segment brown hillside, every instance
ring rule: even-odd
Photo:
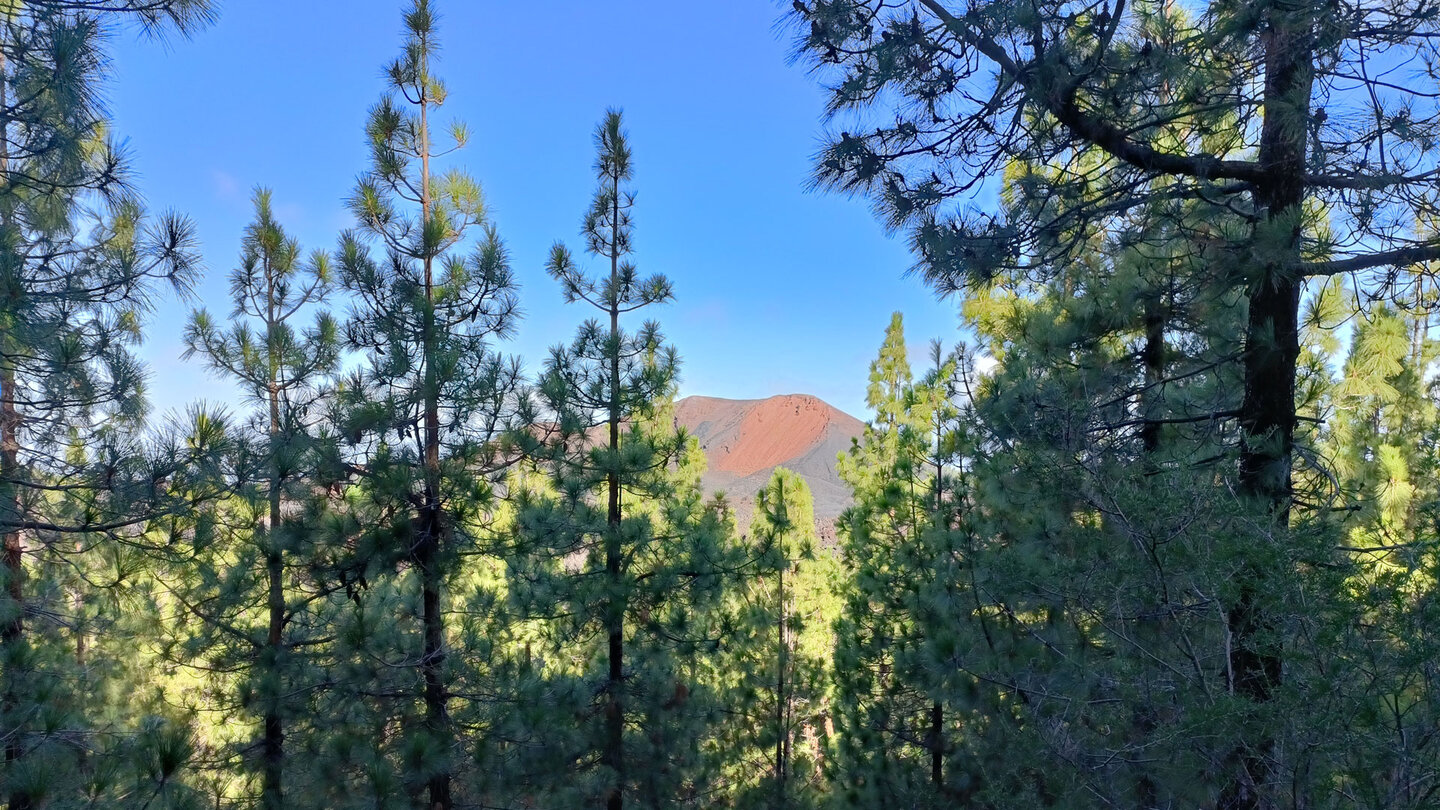
[[[850,491],[836,472],[836,457],[850,448],[852,439],[862,435],[863,422],[810,395],[790,394],[759,400],[735,400],[697,396],[683,398],[676,403],[676,423],[698,439],[708,458],[708,471],[703,482],[708,492],[725,491],[740,513],[740,527],[745,530],[753,496],[763,487],[776,467],[784,466],[805,478],[815,499],[815,516],[824,533],[850,501]]]

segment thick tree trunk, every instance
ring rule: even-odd
[[[943,789],[943,751],[944,747],[943,726],[943,705],[937,701],[932,704],[931,711],[930,745],[931,749],[931,782],[938,789]]]
[[[1303,281],[1292,268],[1300,259],[1301,211],[1305,194],[1303,175],[1313,71],[1314,5],[1303,0],[1277,0],[1267,11],[1267,29],[1261,36],[1265,62],[1264,116],[1258,159],[1266,178],[1253,192],[1264,219],[1250,246],[1258,264],[1251,282],[1244,359],[1244,393],[1239,420],[1242,431],[1239,489],[1281,534],[1289,523],[1291,500],[1291,468],[1295,426],[1295,378],[1299,347],[1298,313]],[[1263,563],[1243,571],[1237,598],[1226,610],[1231,639],[1230,668],[1233,690],[1260,711],[1282,681],[1283,666],[1281,641],[1275,637],[1275,620],[1260,602],[1263,594],[1272,589],[1267,579],[1276,574]],[[1274,782],[1275,741],[1267,730],[1241,741],[1229,758],[1227,782],[1218,804],[1224,810],[1253,810],[1273,806],[1266,792]],[[1247,723],[1247,727],[1265,729],[1265,724]]]
[[[1146,457],[1147,470],[1154,470],[1154,455],[1160,446],[1163,411],[1162,383],[1165,371],[1165,313],[1159,295],[1153,295],[1145,302],[1144,317],[1145,340],[1141,354],[1145,388],[1141,400],[1141,444]]]
[[[1144,388],[1141,400],[1142,415],[1141,440],[1143,455],[1143,470],[1152,476],[1160,472],[1159,460],[1155,457],[1161,446],[1161,421],[1164,417],[1163,406],[1163,386],[1166,358],[1165,330],[1166,322],[1164,302],[1160,293],[1154,293],[1146,299],[1143,315],[1145,338],[1141,354]],[[1139,810],[1153,810],[1159,806],[1158,786],[1143,763],[1135,783],[1135,797]],[[1135,710],[1133,731],[1136,743],[1144,747],[1156,727],[1155,708],[1147,701]],[[1162,635],[1155,618],[1142,615],[1138,621],[1136,631],[1143,643],[1155,643]],[[1154,545],[1149,548],[1150,559],[1158,577],[1161,573]],[[1142,762],[1149,759],[1141,756]]]

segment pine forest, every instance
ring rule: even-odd
[[[593,190],[588,203],[531,226],[554,241],[533,246],[470,158],[485,146],[450,98],[508,79],[445,72],[472,44],[457,0],[392,0],[386,61],[348,78],[370,94],[362,128],[302,133],[278,110],[252,110],[275,149],[300,136],[365,146],[347,187],[321,189],[344,214],[321,243],[302,244],[286,194],[305,177],[257,164],[245,227],[210,245],[199,214],[155,208],[115,85],[118,48],[157,53],[224,35],[230,8],[208,0],[0,0],[0,805],[7,810],[430,810],[536,808],[1319,810],[1440,808],[1440,215],[1440,0],[829,0],[535,4],[530,30],[495,33],[535,48],[578,6],[654,21],[762,5],[786,75],[816,96],[811,143],[790,152],[807,198],[856,209],[908,262],[852,272],[775,264],[772,312],[744,326],[783,363],[789,350],[764,320],[809,317],[782,286],[810,272],[851,300],[882,299],[888,321],[824,315],[815,335],[861,335],[855,419],[809,395],[742,401],[698,396],[674,325],[693,276],[647,251],[668,220],[638,192],[656,177],[623,96],[591,110],[587,156],[554,155],[553,169]],[[911,315],[871,284],[883,274],[946,311],[949,332],[907,335]],[[152,364],[176,363],[194,383],[185,409],[152,407]],[[566,319],[534,355],[515,338],[540,306]],[[696,133],[686,161],[744,160],[720,133]],[[256,50],[256,78],[298,71],[304,54]],[[552,118],[493,110],[523,137],[549,137]],[[741,222],[784,214],[684,191]],[[693,253],[725,253],[744,237],[719,226]],[[767,113],[725,109],[726,126],[765,131]],[[614,42],[594,76],[623,69],[626,43]],[[346,31],[345,4],[318,4]],[[572,103],[557,84],[545,104]]]

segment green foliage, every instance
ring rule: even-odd
[[[553,247],[548,270],[560,283],[567,302],[587,302],[609,322],[584,321],[571,344],[553,349],[531,403],[538,427],[519,437],[535,472],[514,482],[516,556],[510,559],[513,598],[521,614],[548,618],[545,643],[547,694],[559,718],[530,730],[531,745],[547,752],[540,762],[563,763],[572,773],[550,778],[541,791],[559,803],[605,802],[615,808],[627,799],[652,808],[699,800],[699,743],[714,705],[696,659],[721,642],[708,634],[708,616],[720,595],[724,571],[734,567],[733,527],[716,508],[704,504],[698,481],[705,462],[694,440],[675,428],[670,406],[678,361],[653,321],[630,333],[621,328],[621,315],[671,299],[670,285],[662,275],[642,279],[628,257],[633,250],[632,158],[619,111],[610,111],[596,130],[598,190],[581,226],[589,251],[609,266],[606,274],[586,276],[563,245]],[[540,729],[569,727],[575,731],[563,736]]]
[[[142,370],[133,353],[157,281],[189,286],[197,270],[187,222],[145,216],[99,108],[106,31],[120,20],[188,33],[210,18],[204,1],[0,3],[0,584],[0,776],[9,810],[115,808],[842,807],[1428,808],[1436,802],[1440,434],[1434,317],[1433,99],[1370,70],[1414,60],[1433,75],[1431,0],[1334,10],[1315,5],[989,3],[960,10],[944,0],[796,2],[803,48],[832,80],[832,114],[861,117],[820,155],[819,183],[869,194],[889,227],[909,229],[921,274],[959,305],[980,354],[933,345],[924,374],[913,371],[898,312],[869,371],[869,424],[836,466],[854,494],[833,549],[820,544],[806,482],[781,468],[758,494],[746,538],[727,498],[703,496],[704,452],[675,422],[678,358],[653,321],[631,327],[631,314],[673,298],[665,276],[641,276],[634,263],[634,157],[617,110],[595,129],[597,191],[580,225],[596,274],[558,243],[547,264],[566,301],[595,309],[529,384],[500,347],[518,318],[517,284],[476,180],[437,163],[470,138],[461,122],[437,138],[436,15],[425,0],[405,12],[405,39],[366,126],[371,162],[347,200],[357,223],[332,254],[302,255],[260,189],[232,279],[229,321],[197,309],[184,335],[190,354],[239,384],[256,411],[236,422],[198,410],[157,431],[146,424]],[[351,308],[343,322],[322,309],[337,291]]]
[[[100,701],[131,674],[85,663],[90,636],[124,620],[119,608],[102,603],[88,609],[91,574],[106,583],[107,551],[150,530],[163,531],[166,517],[209,495],[216,445],[224,441],[215,425],[183,435],[190,425],[145,436],[144,369],[132,352],[158,282],[186,289],[198,270],[191,225],[180,216],[149,217],[128,181],[125,163],[100,105],[106,66],[106,31],[127,19],[158,31],[171,25],[185,32],[206,22],[209,3],[178,0],[152,3],[9,3],[0,9],[0,261],[0,529],[5,552],[0,577],[0,715],[4,752],[0,787],[11,810],[74,804],[87,794],[99,800],[125,797],[119,785],[138,775],[111,739],[137,727],[141,700],[123,707]]]
[[[339,364],[338,327],[327,311],[315,312],[313,325],[301,331],[293,323],[304,309],[323,304],[331,285],[328,256],[317,250],[302,267],[299,247],[274,218],[269,190],[259,189],[254,194],[255,220],[244,232],[239,266],[230,275],[234,312],[229,329],[221,329],[204,309],[194,312],[186,332],[187,355],[202,354],[212,369],[237,381],[258,409],[247,425],[231,464],[234,496],[195,516],[191,553],[171,560],[173,602],[182,629],[188,617],[202,621],[201,632],[181,630],[174,657],[182,667],[201,657],[207,662],[199,679],[218,695],[205,708],[226,719],[227,730],[206,741],[209,756],[235,761],[254,749],[262,807],[278,809],[286,806],[286,788],[300,785],[284,744],[305,739],[295,726],[313,725],[306,697],[322,677],[305,666],[308,652],[326,632],[318,607],[333,596],[317,545],[319,514],[326,507],[314,496],[333,451],[323,426],[317,428],[322,393]],[[222,773],[216,792],[236,792]]]
[[[842,571],[833,549],[822,547],[816,535],[812,499],[806,481],[787,469],[777,468],[757,497],[747,539],[744,574],[726,589],[723,603],[710,616],[718,624],[719,648],[704,658],[716,704],[723,709],[712,719],[705,743],[705,782],[709,787],[707,806],[740,808],[821,807],[829,790],[825,768],[833,754],[832,736],[835,710],[832,664]]]
[[[943,805],[944,754],[955,724],[936,700],[938,676],[924,654],[927,636],[926,617],[934,613],[922,593],[936,578],[936,569],[954,552],[961,493],[956,490],[963,444],[956,420],[960,357],[944,355],[938,344],[933,349],[934,367],[921,382],[913,379],[905,342],[902,316],[893,315],[877,358],[871,365],[867,403],[875,414],[847,456],[841,455],[839,469],[856,499],[840,520],[843,557],[850,584],[839,619],[835,655],[837,752],[833,769],[839,806]],[[939,781],[935,776],[935,755],[941,756]]]
[[[371,147],[371,165],[348,200],[360,227],[343,235],[336,260],[339,281],[355,304],[344,331],[348,347],[365,354],[365,362],[336,386],[333,418],[344,445],[335,462],[357,480],[341,542],[352,551],[342,565],[359,605],[341,623],[344,688],[350,695],[383,694],[388,698],[350,711],[375,732],[368,749],[352,748],[334,765],[345,773],[337,790],[357,798],[399,783],[414,801],[423,792],[431,805],[453,807],[455,773],[472,748],[456,728],[481,724],[482,702],[454,698],[483,693],[484,661],[448,653],[461,638],[489,634],[486,585],[467,573],[497,537],[495,488],[506,462],[499,439],[509,425],[519,362],[501,355],[495,345],[510,335],[518,315],[516,288],[506,249],[487,219],[478,183],[457,169],[439,175],[431,166],[444,151],[436,147],[431,118],[446,99],[445,85],[432,72],[436,51],[435,16],[425,0],[418,0],[405,15],[406,36],[401,56],[385,69],[390,90],[371,111],[366,131]],[[383,610],[417,617],[415,626],[382,621]],[[375,661],[404,662],[377,668]]]

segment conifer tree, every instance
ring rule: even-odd
[[[625,259],[631,252],[633,194],[621,186],[633,177],[631,155],[618,111],[609,111],[596,133],[600,186],[582,227],[588,251],[609,262],[608,276],[597,282],[583,275],[564,246],[556,245],[547,270],[562,284],[567,302],[585,300],[608,317],[608,331],[594,321],[587,322],[568,356],[557,352],[551,365],[552,385],[571,386],[565,376],[590,373],[597,379],[580,390],[559,391],[558,403],[578,405],[581,410],[603,409],[606,434],[604,568],[611,592],[601,610],[606,642],[605,730],[601,760],[614,774],[614,785],[607,798],[607,808],[620,810],[627,778],[624,745],[625,704],[623,695],[625,602],[623,593],[622,476],[626,471],[619,449],[623,418],[660,394],[671,384],[676,368],[673,353],[658,354],[660,335],[652,324],[628,340],[620,330],[620,313],[669,300],[673,292],[663,275],[639,281],[634,266]]]
[[[952,543],[932,554],[939,574],[920,591],[928,667],[937,674],[935,693],[968,732],[954,737],[945,787],[973,800],[1004,807],[1205,804],[1224,794],[1224,769],[1237,730],[1251,731],[1257,721],[1229,692],[1226,615],[1216,609],[1234,583],[1237,560],[1254,553],[1234,524],[1241,513],[1215,483],[1230,433],[1219,413],[1235,406],[1233,343],[1212,290],[1182,286],[1167,294],[1158,353],[1142,291],[1191,252],[1143,219],[1130,230],[1104,234],[1096,257],[1045,268],[1061,285],[1031,285],[1004,274],[966,302],[965,313],[998,365],[975,390],[966,421],[975,438],[959,484],[966,500]],[[1265,597],[1266,608],[1311,643],[1289,646],[1291,691],[1271,705],[1288,751],[1292,790],[1307,802],[1323,802],[1340,761],[1329,745],[1368,701],[1339,674],[1357,650],[1339,630],[1358,615],[1345,593],[1346,560],[1336,556],[1324,529],[1302,524],[1293,532],[1288,552],[1300,575]],[[1362,732],[1347,746],[1378,753],[1374,733]],[[1017,751],[1044,751],[1038,760],[1016,755]],[[1326,388],[1302,377],[1305,391]],[[1312,455],[1306,475],[1321,472]],[[1393,668],[1385,678],[1414,677]]]
[[[894,568],[896,545],[917,539],[908,535],[920,528],[915,521],[917,503],[907,499],[924,492],[913,485],[922,473],[914,467],[914,430],[905,400],[913,380],[904,338],[902,315],[894,313],[878,357],[871,363],[867,400],[875,415],[849,454],[840,456],[839,472],[853,490],[856,503],[839,521],[844,556],[852,583],[838,633],[836,676],[841,707],[837,727],[842,785],[858,781],[866,786],[865,804],[883,803],[893,794],[903,795],[895,783],[905,777],[896,775],[893,749],[915,717],[916,704],[903,709],[895,699],[912,687],[895,670],[896,650],[904,645],[906,632],[913,630],[900,606],[907,573]]]
[[[408,793],[427,795],[426,806],[448,810],[456,804],[453,786],[462,740],[453,715],[454,679],[464,662],[452,658],[446,601],[463,555],[483,551],[494,520],[493,483],[507,460],[498,452],[518,372],[515,362],[499,354],[493,344],[509,335],[518,316],[516,292],[506,250],[486,215],[479,184],[458,169],[438,174],[432,163],[450,150],[439,148],[434,115],[447,98],[445,86],[434,73],[436,17],[428,0],[417,0],[404,16],[406,36],[402,55],[385,70],[390,90],[371,111],[367,129],[372,162],[349,200],[360,229],[343,235],[338,258],[339,279],[356,303],[345,332],[350,346],[367,353],[366,365],[343,381],[338,394],[341,432],[350,441],[349,461],[364,497],[353,503],[357,570],[350,575],[369,581],[391,577],[396,563],[405,565],[410,576],[385,587],[400,588],[412,579],[419,598],[418,650],[412,636],[394,639],[421,687],[418,696],[402,683],[379,688],[404,697],[396,704],[402,729],[387,729],[403,738],[404,763],[358,764],[378,794],[386,790],[375,774],[397,766]],[[377,654],[364,645],[388,641],[371,637],[387,599],[409,600],[393,589],[361,601],[352,633],[361,658]],[[458,122],[449,129],[454,148],[465,145],[467,130]],[[422,717],[411,722],[405,700],[417,698]]]
[[[202,354],[210,368],[239,382],[248,397],[263,407],[250,427],[256,437],[253,461],[244,458],[236,469],[243,479],[253,469],[258,480],[239,480],[247,504],[241,506],[240,551],[230,545],[218,559],[196,560],[193,565],[217,564],[222,570],[181,572],[183,577],[213,582],[219,591],[240,590],[245,598],[263,594],[265,632],[217,618],[210,622],[249,670],[243,690],[255,694],[247,702],[260,708],[261,807],[272,810],[286,807],[286,718],[297,715],[286,695],[299,690],[288,662],[296,645],[290,626],[304,606],[296,587],[296,573],[306,571],[306,561],[293,559],[307,545],[300,507],[318,482],[313,472],[318,458],[313,427],[322,388],[339,361],[338,328],[327,312],[318,314],[310,328],[301,330],[292,324],[308,306],[323,304],[331,283],[328,256],[318,251],[304,264],[298,246],[274,218],[269,190],[259,189],[254,194],[255,220],[245,231],[239,267],[230,275],[235,314],[230,329],[222,329],[204,309],[194,312],[186,333],[189,354]],[[235,611],[234,606],[209,607],[202,595],[192,609],[204,618],[212,610]],[[324,597],[324,589],[311,588],[309,593]]]
[[[1296,518],[1293,496],[1299,318],[1307,281],[1351,272],[1377,297],[1393,293],[1394,269],[1440,257],[1434,235],[1407,225],[1434,210],[1428,190],[1440,109],[1426,91],[1377,77],[1397,65],[1428,71],[1433,12],[1429,2],[1328,4],[1303,0],[1277,0],[1256,5],[1210,4],[1200,16],[1165,3],[994,3],[968,8],[941,0],[899,5],[871,0],[795,2],[804,51],[819,65],[834,66],[831,111],[853,111],[898,102],[895,123],[869,132],[842,132],[821,159],[820,182],[873,195],[890,224],[911,227],[921,270],[943,290],[957,290],[1006,270],[1024,274],[1085,253],[1087,227],[1136,213],[1167,199],[1223,205],[1243,220],[1237,233],[1192,232],[1213,258],[1199,267],[1215,283],[1247,298],[1235,409],[1235,484],[1242,508],[1255,515],[1252,550],[1225,596],[1232,692],[1251,715],[1224,765],[1229,777],[1220,805],[1253,809],[1273,804],[1288,782],[1277,770],[1282,754],[1267,717],[1285,689],[1285,620],[1268,612],[1275,592],[1293,592],[1299,579],[1287,564],[1305,541],[1288,542]],[[1012,160],[1043,162],[1048,170],[1015,189],[1044,213],[1038,217],[978,211],[958,201]]]
[[[38,802],[35,791],[55,776],[59,759],[33,767],[25,762],[44,750],[55,755],[57,740],[31,728],[25,694],[40,679],[38,651],[27,639],[26,616],[62,615],[26,598],[28,576],[43,570],[45,555],[87,546],[83,538],[130,530],[173,507],[167,477],[185,469],[185,452],[164,458],[175,446],[144,447],[136,433],[143,413],[143,374],[131,351],[156,280],[170,280],[184,287],[193,276],[196,261],[188,223],[173,215],[150,221],[126,181],[124,163],[99,104],[106,29],[129,19],[155,30],[171,25],[188,34],[208,21],[210,4],[197,0],[166,2],[63,2],[11,4],[0,10],[0,299],[0,531],[4,548],[4,596],[0,606],[0,729],[4,729],[4,789],[10,810],[28,810]]]
[[[1344,360],[1319,394],[1316,412],[1330,416],[1311,431],[1311,450],[1327,461],[1326,466],[1308,476],[1300,496],[1317,504],[1335,543],[1349,554],[1342,581],[1333,584],[1343,608],[1323,627],[1329,634],[1310,653],[1324,662],[1347,743],[1327,751],[1357,807],[1420,807],[1432,799],[1419,785],[1436,778],[1431,740],[1413,732],[1437,722],[1437,702],[1426,672],[1439,651],[1428,628],[1436,619],[1436,581],[1432,575],[1440,546],[1436,528],[1436,451],[1435,342],[1431,337],[1431,305],[1423,298],[1432,282],[1418,276],[1407,307],[1359,307],[1347,285],[1335,283],[1317,302],[1309,332],[1329,332],[1328,350],[1344,349]],[[1363,668],[1336,666],[1331,657],[1364,661]],[[1354,324],[1343,341],[1337,333],[1347,320]]]
[[[944,777],[946,715],[921,650],[928,636],[922,592],[944,562],[954,530],[956,453],[953,399],[957,361],[934,346],[935,367],[921,382],[913,379],[905,343],[901,313],[893,314],[877,359],[872,363],[867,400],[875,415],[848,454],[841,457],[839,471],[855,493],[855,504],[842,516],[841,537],[850,586],[840,621],[836,653],[836,675],[839,706],[836,772],[842,802],[867,806],[919,806],[938,800]]]
[[[986,730],[957,736],[945,789],[1001,806],[1090,806],[1091,802],[1146,807],[1211,800],[1222,788],[1209,778],[1232,744],[1246,707],[1230,697],[1223,613],[1195,610],[1199,593],[1216,604],[1231,586],[1237,558],[1251,552],[1231,523],[1237,516],[1213,470],[1234,434],[1223,415],[1237,407],[1233,303],[1223,286],[1183,280],[1192,263],[1205,261],[1204,249],[1191,240],[1199,222],[1219,231],[1232,222],[1200,203],[1073,236],[1092,246],[1085,254],[1023,274],[1001,273],[969,296],[962,311],[998,365],[971,393],[965,421],[969,447],[959,483],[964,510],[955,516],[949,550],[937,549],[938,576],[925,587],[928,665],[938,674],[936,693],[965,728]],[[1275,589],[1265,603],[1288,621],[1305,620],[1283,612],[1296,594]],[[1016,749],[1042,751],[1063,768],[1012,755]],[[1030,205],[1023,194],[1006,194],[1006,204]],[[1023,181],[1035,168],[1012,167],[1011,175]]]
[[[584,720],[573,758],[596,762],[601,767],[578,782],[579,795],[618,809],[629,799],[654,807],[667,806],[684,796],[700,732],[681,661],[713,644],[695,617],[716,594],[729,551],[720,514],[704,505],[698,483],[703,460],[694,441],[675,429],[669,411],[677,365],[674,349],[664,346],[657,323],[649,322],[633,333],[622,329],[621,316],[671,299],[671,284],[661,275],[641,279],[633,263],[632,156],[619,111],[611,110],[596,129],[598,190],[581,226],[588,250],[606,265],[598,278],[586,275],[561,243],[553,248],[548,268],[570,302],[582,301],[599,310],[602,319],[585,321],[571,345],[554,348],[538,388],[536,405],[549,429],[527,449],[552,479],[547,491],[522,493],[516,525],[520,546],[527,556],[520,599],[532,609],[543,599],[565,605],[557,627],[561,646],[586,647],[587,636],[604,639],[594,664],[602,674],[590,694],[597,705],[574,709]]]
[[[760,553],[760,562],[749,584],[773,632],[773,649],[770,667],[741,668],[735,673],[744,682],[750,672],[761,675],[773,672],[774,682],[768,702],[774,709],[764,734],[755,734],[760,740],[773,739],[771,798],[760,794],[756,805],[777,808],[819,806],[822,793],[821,772],[829,747],[831,659],[837,603],[834,590],[839,582],[840,566],[832,551],[818,547],[811,494],[803,478],[784,468],[777,468],[765,488],[758,493],[749,538]]]

